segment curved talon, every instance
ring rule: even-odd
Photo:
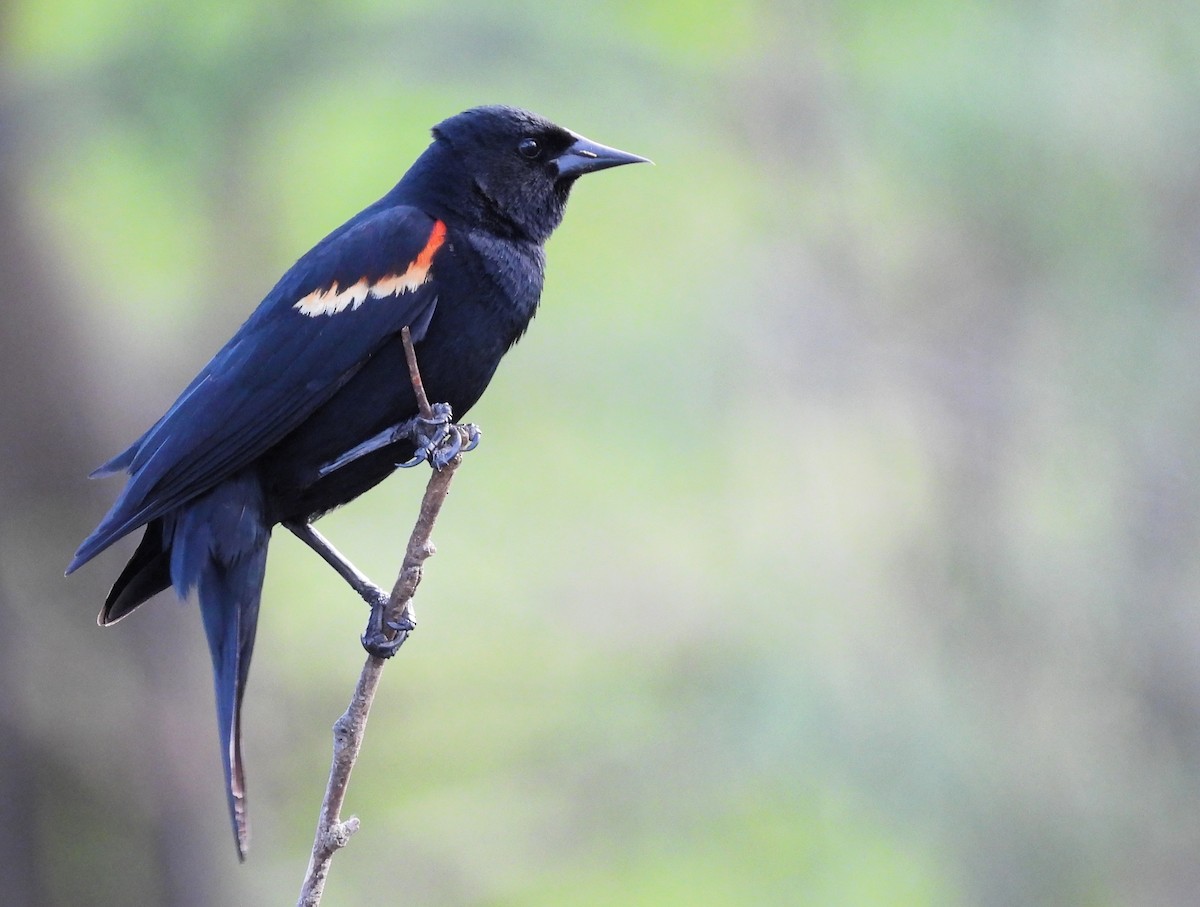
[[[432,405],[430,419],[419,415],[414,420],[416,424],[415,439],[422,448],[431,448],[440,443],[452,424],[452,410],[449,404],[441,403]]]
[[[475,449],[481,441],[482,433],[478,426],[469,423],[464,426],[460,426],[467,432],[468,443],[462,450],[462,452],[469,452]]]
[[[369,654],[382,659],[387,659],[395,655],[408,637],[408,631],[398,633],[395,637],[390,639],[381,634],[376,636],[365,633],[361,638],[361,642],[364,648]]]
[[[447,466],[459,453],[462,447],[462,436],[456,426],[454,431],[449,431],[439,444],[431,452],[431,463],[435,469],[439,471]]]
[[[394,620],[387,620],[384,622],[387,627],[397,633],[409,633],[416,629],[416,622],[411,618],[403,614]]]
[[[372,608],[367,627],[359,639],[368,654],[384,659],[390,658],[396,653],[416,626],[414,621],[403,613],[395,619],[384,618],[387,600],[380,605]],[[388,630],[395,634],[389,637]]]

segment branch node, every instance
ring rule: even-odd
[[[341,849],[347,845],[350,839],[360,828],[360,821],[357,816],[352,816],[344,822],[337,822],[331,828],[327,837],[328,844],[331,850]]]

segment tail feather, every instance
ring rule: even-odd
[[[139,523],[134,522],[129,526],[129,514],[124,512],[129,484],[119,496],[102,521],[80,545],[65,572],[69,575],[127,533],[136,528]],[[146,436],[145,435],[131,446],[93,471],[88,478],[100,478],[129,470]],[[125,613],[138,605],[140,601],[129,606]],[[144,537],[142,547],[146,546],[148,539]],[[118,512],[123,514],[121,518],[117,518]],[[120,578],[116,585],[122,586]]]
[[[95,479],[109,476],[129,469],[146,435],[145,434],[125,450],[98,467],[89,474],[89,478]]]
[[[98,618],[100,626],[106,626],[118,621],[139,605],[171,585],[170,564],[171,552],[164,531],[163,521],[159,519],[148,524],[140,544],[113,586]]]
[[[195,587],[212,660],[218,723],[229,808],[239,857],[244,860],[249,842],[244,773],[241,750],[241,706],[251,661],[265,568],[270,529],[264,515],[263,493],[256,475],[244,473],[221,484],[175,513],[171,527],[170,572],[174,585],[182,596]]]

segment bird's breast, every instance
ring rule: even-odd
[[[462,419],[486,389],[505,353],[526,329],[537,307],[544,275],[541,247],[477,234],[456,234],[451,231],[433,259],[430,274],[437,287],[437,301],[424,335],[414,347],[424,387],[431,403],[449,403],[456,419]],[[306,517],[340,506],[378,483],[411,454],[411,446],[402,443],[364,457],[320,479],[320,468],[369,438],[416,415],[417,408],[399,335],[388,339],[335,394],[267,455],[262,463],[276,519]]]

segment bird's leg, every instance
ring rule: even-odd
[[[395,620],[389,620],[386,615],[390,597],[385,591],[373,583],[347,559],[309,523],[297,520],[284,521],[283,525],[317,553],[367,602],[371,609],[367,627],[361,638],[364,647],[370,654],[387,659],[398,650],[415,626],[410,614],[406,613]]]
[[[460,425],[452,421],[452,411],[449,404],[439,403],[432,406],[432,417],[428,418],[418,415],[383,431],[322,466],[318,471],[318,477],[323,477],[367,454],[402,440],[409,440],[416,445],[414,457],[398,466],[408,468],[426,460],[440,471],[459,453],[473,450],[478,444],[482,433],[474,424]]]

